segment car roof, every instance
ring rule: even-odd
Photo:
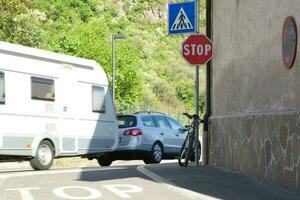
[[[149,111],[141,111],[133,113],[136,115],[160,115],[167,116],[167,114],[161,112]]]
[[[164,115],[168,116],[167,115],[166,113],[151,111],[139,111],[131,114],[125,113],[117,113],[118,116],[133,115],[151,115],[149,114],[153,115],[155,114],[156,115]]]
[[[143,111],[141,112],[136,112],[132,114],[123,114],[121,113],[117,114],[117,117],[126,116],[134,116],[138,117],[147,116],[163,116],[172,118],[172,117],[164,113],[158,112],[147,111]]]

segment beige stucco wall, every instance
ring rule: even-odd
[[[296,128],[300,125],[300,50],[298,54],[293,68],[289,70],[284,67],[281,52],[281,37],[283,23],[286,17],[292,15],[300,28],[300,0],[213,0],[213,24],[214,58],[212,62],[212,112],[210,130],[210,164],[225,165],[259,177],[263,179],[284,185],[300,191],[300,129]]]

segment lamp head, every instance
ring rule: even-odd
[[[125,39],[126,37],[126,35],[122,34],[117,34],[113,35],[113,38],[116,39]]]

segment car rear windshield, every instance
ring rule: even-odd
[[[119,128],[124,128],[135,127],[137,124],[137,120],[135,116],[129,115],[121,115],[123,116],[118,116],[117,118],[118,120],[118,124]]]

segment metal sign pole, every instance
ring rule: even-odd
[[[115,66],[115,37],[113,34],[112,39],[112,90],[113,102],[115,105],[115,81],[116,77]]]
[[[195,90],[195,113],[198,117],[199,115],[199,65],[196,65],[196,73]],[[196,166],[199,166],[199,144],[199,120],[196,120],[195,127],[195,137],[194,141],[195,143],[195,156]],[[196,19],[197,19],[195,24],[197,24],[197,34],[199,34],[199,12],[200,0],[197,0],[196,5],[197,11],[197,15]]]
[[[196,65],[196,73],[195,90],[195,102],[196,100],[195,107],[196,105],[195,113],[198,117],[199,115],[199,65]],[[199,121],[199,117],[196,121],[195,126],[195,154],[196,166],[199,166],[199,144]]]

